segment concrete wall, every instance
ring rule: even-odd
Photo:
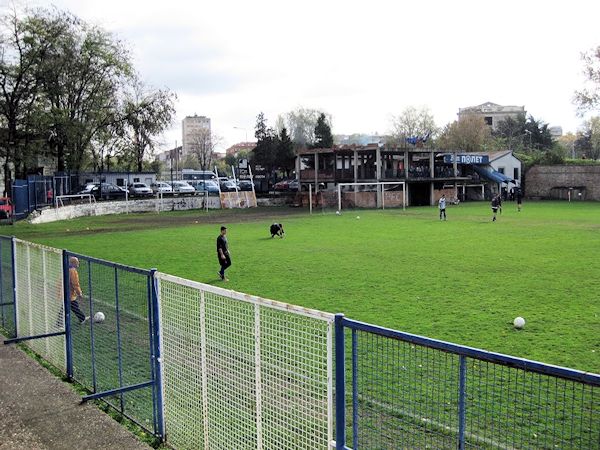
[[[525,195],[529,198],[556,199],[565,199],[570,190],[573,199],[589,200],[600,201],[600,166],[577,165],[555,165],[551,166],[535,166],[528,170],[525,177]],[[577,195],[581,192],[581,196]]]
[[[104,202],[85,204],[70,205],[62,207],[56,209],[50,208],[37,212],[31,214],[28,219],[30,223],[37,224],[72,219],[77,217],[116,214],[147,212],[159,213],[162,211],[204,209],[207,206],[211,209],[218,209],[221,207],[219,198],[215,196],[208,197],[208,205],[205,204],[205,198],[201,196],[193,196],[189,197],[172,197],[160,199],[149,199],[124,201]]]

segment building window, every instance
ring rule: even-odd
[[[514,177],[513,175],[514,180],[518,180],[519,178],[519,168],[514,168]]]
[[[124,186],[124,179],[122,178],[117,178],[116,181],[117,186]]]
[[[489,126],[492,126],[493,124],[493,120],[491,116],[486,116],[484,119],[486,124]]]
[[[503,167],[499,167],[498,170],[499,173],[504,174],[505,174],[505,168]]]
[[[134,182],[140,182],[140,178],[134,178],[134,180],[133,178]]]

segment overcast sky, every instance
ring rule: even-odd
[[[57,6],[110,31],[129,43],[137,69],[148,84],[177,92],[177,116],[171,130],[164,135],[165,148],[181,142],[181,119],[192,114],[210,116],[214,132],[224,137],[224,147],[252,138],[256,115],[262,110],[273,126],[277,115],[299,106],[320,109],[332,115],[334,134],[389,132],[391,115],[398,115],[407,106],[428,106],[440,127],[455,119],[459,108],[489,101],[503,105],[524,105],[528,113],[552,125],[562,125],[564,132],[576,130],[580,122],[572,103],[573,92],[583,86],[581,53],[600,44],[600,1],[577,0],[553,2],[505,0],[501,2],[454,0],[379,1],[325,0],[186,1],[182,0],[62,0],[51,2],[30,0],[28,5]]]

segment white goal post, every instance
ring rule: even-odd
[[[374,186],[376,187],[375,191],[378,197],[381,192],[381,205],[382,209],[385,209],[385,186],[402,186],[402,209],[405,210],[407,197],[406,194],[406,185],[404,181],[399,181],[397,182],[369,182],[347,183],[342,183],[338,184],[338,211],[342,211],[342,187],[355,187],[354,193],[358,193],[357,189],[361,186]]]
[[[64,207],[64,203],[63,200],[66,199],[81,199],[79,200],[87,199],[90,205],[96,203],[96,200],[93,194],[72,194],[70,195],[59,195],[55,197],[55,208],[62,207]]]

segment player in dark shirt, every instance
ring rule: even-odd
[[[217,239],[217,254],[219,262],[221,268],[218,273],[221,280],[225,281],[229,281],[225,276],[225,270],[232,265],[228,248],[228,243],[226,235],[227,233],[227,228],[222,225],[220,234]]]
[[[521,188],[519,188],[516,193],[517,206],[518,212],[520,212],[522,207],[522,201],[523,195],[520,189]]]
[[[499,194],[494,196],[491,202],[491,206],[493,214],[493,218],[492,221],[496,221],[496,217],[498,209],[501,208],[501,201],[500,196]]]

